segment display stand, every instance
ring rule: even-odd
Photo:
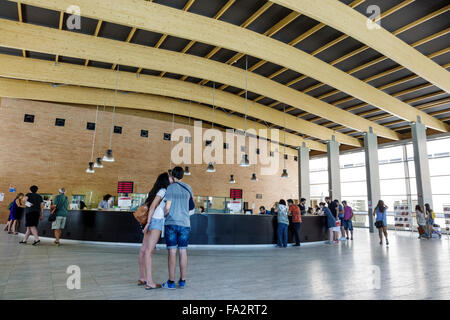
[[[409,231],[413,232],[414,230],[414,223],[410,205],[402,204],[399,205],[394,205],[394,213],[395,219],[394,228],[396,232],[398,230],[403,231]]]
[[[444,205],[443,208],[445,223],[445,228],[447,236],[447,239],[449,239],[450,229],[450,205]]]

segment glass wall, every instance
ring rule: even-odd
[[[414,207],[417,203],[417,192],[414,161],[413,147],[411,142],[408,143],[385,147],[380,147],[378,151],[381,197],[389,208],[387,213],[392,215],[396,204],[407,204]],[[442,138],[429,140],[427,144],[433,199],[433,210],[438,214],[437,223],[443,226],[442,215],[444,206],[450,206],[450,136]],[[347,200],[356,211],[367,212],[367,193],[364,151],[358,151],[340,155],[340,164],[341,188],[342,200]],[[321,201],[328,193],[328,169],[326,157],[310,159],[311,200]],[[393,215],[387,219],[389,224],[394,224]]]

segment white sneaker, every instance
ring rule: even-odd
[[[343,241],[347,239],[348,238],[344,237],[342,237],[338,240]]]

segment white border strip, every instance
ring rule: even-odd
[[[271,248],[275,248],[276,244],[257,244],[253,245],[249,244],[241,245],[207,245],[193,244],[189,244],[188,248],[191,249],[240,249]],[[116,246],[131,247],[140,247],[142,243],[133,243],[111,242],[89,241],[82,240],[61,239],[62,244],[67,243],[73,244],[92,245]],[[315,245],[324,244],[328,241],[319,241],[315,242],[305,242],[300,245],[303,246],[310,246]],[[54,238],[40,236],[41,242],[54,243]],[[157,244],[156,249],[166,249],[166,244]],[[294,244],[288,244],[288,247],[292,247]],[[24,236],[23,232],[18,235]]]

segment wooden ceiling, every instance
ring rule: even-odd
[[[115,89],[117,79],[115,70],[120,69],[118,90],[136,93],[125,97],[120,105],[124,107],[172,113],[175,99],[189,100],[195,104],[196,112],[192,117],[208,121],[214,92],[215,105],[220,111],[218,124],[224,127],[240,128],[247,109],[247,119],[254,128],[287,128],[287,146],[295,147],[304,142],[313,150],[324,152],[326,142],[334,135],[345,149],[362,146],[362,134],[371,127],[380,138],[380,142],[405,139],[410,136],[410,123],[420,118],[432,133],[449,131],[450,118],[449,31],[449,6],[447,0],[273,0],[162,0],[158,1],[128,0],[103,1],[99,0],[62,1],[40,0],[8,1],[0,0],[0,83],[0,96],[64,102],[98,103],[98,94],[91,90]],[[81,12],[81,30],[68,30],[66,24],[69,15],[65,11],[71,5],[79,5]],[[380,29],[367,29],[368,7],[376,4],[381,10]],[[185,117],[187,112],[180,104],[175,112]],[[64,90],[47,84],[67,84]]]

